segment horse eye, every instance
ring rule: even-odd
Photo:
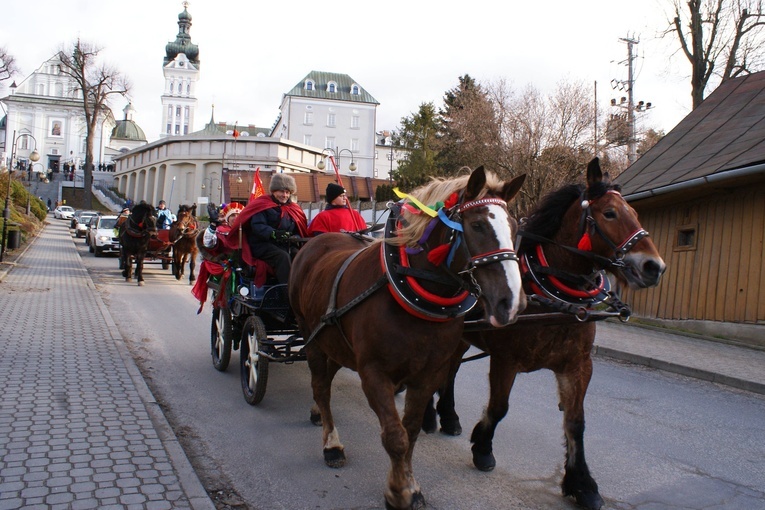
[[[471,227],[475,232],[479,232],[479,233],[483,231],[483,224],[480,222],[473,222],[471,223]]]
[[[617,218],[617,215],[615,211],[613,210],[608,210],[604,212],[604,217],[607,219],[612,220]]]

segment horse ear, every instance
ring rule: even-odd
[[[603,174],[600,167],[599,162],[599,158],[596,157],[589,162],[587,169],[587,182],[588,188],[599,182],[603,181]]]
[[[471,174],[466,187],[465,198],[465,202],[476,198],[486,185],[486,178],[485,171],[483,166],[478,166]]]
[[[521,174],[513,179],[509,182],[506,182],[503,186],[501,193],[502,198],[508,203],[520,190],[524,182],[525,182],[526,174]]]

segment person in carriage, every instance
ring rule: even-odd
[[[158,205],[157,215],[157,227],[160,229],[166,230],[170,229],[171,224],[176,220],[175,216],[170,210],[166,208],[166,202],[161,199]]]
[[[314,236],[329,232],[358,232],[366,229],[367,225],[360,213],[348,206],[346,190],[341,185],[334,183],[329,183],[326,189],[325,196],[327,204],[326,208],[315,217],[311,222],[309,226],[309,235]]]

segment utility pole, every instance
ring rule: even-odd
[[[611,105],[619,107],[626,110],[626,122],[628,130],[628,138],[627,142],[628,150],[628,161],[630,165],[636,161],[637,157],[636,151],[637,147],[636,119],[635,112],[648,110],[654,106],[650,102],[646,103],[642,101],[636,104],[634,98],[634,67],[633,63],[636,58],[633,51],[635,45],[640,44],[638,39],[627,37],[618,39],[627,44],[628,57],[624,64],[628,66],[628,78],[626,81],[613,79],[611,81],[612,88],[627,92],[627,97],[622,97],[618,105],[615,98],[611,100]]]

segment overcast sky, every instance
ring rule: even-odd
[[[627,45],[619,40],[628,36],[639,40],[635,65],[635,99],[653,103],[656,108],[641,116],[640,125],[670,131],[690,110],[689,64],[676,51],[676,39],[657,37],[667,25],[669,0],[543,0],[534,2],[474,0],[469,2],[412,0],[338,2],[293,0],[288,2],[253,0],[191,0],[188,9],[192,17],[191,39],[200,48],[201,76],[197,86],[198,107],[194,130],[203,128],[215,104],[215,120],[271,128],[277,116],[281,97],[312,70],[347,73],[380,103],[377,112],[378,130],[398,128],[401,118],[413,114],[424,101],[441,105],[444,92],[456,86],[460,75],[468,74],[482,83],[504,79],[520,90],[530,85],[549,93],[559,81],[579,81],[593,87],[596,81],[600,106],[626,94],[611,89],[610,81],[627,79]],[[162,66],[166,43],[176,40],[181,0],[133,0],[125,3],[112,0],[30,0],[4,2],[0,22],[0,44],[15,56],[22,73],[14,79],[20,82],[63,46],[79,37],[102,47],[103,60],[116,66],[132,80],[131,99],[136,110],[135,119],[151,141],[157,139],[161,128]],[[118,120],[126,103],[116,100],[112,105]],[[0,83],[0,97],[7,95],[11,80]]]

